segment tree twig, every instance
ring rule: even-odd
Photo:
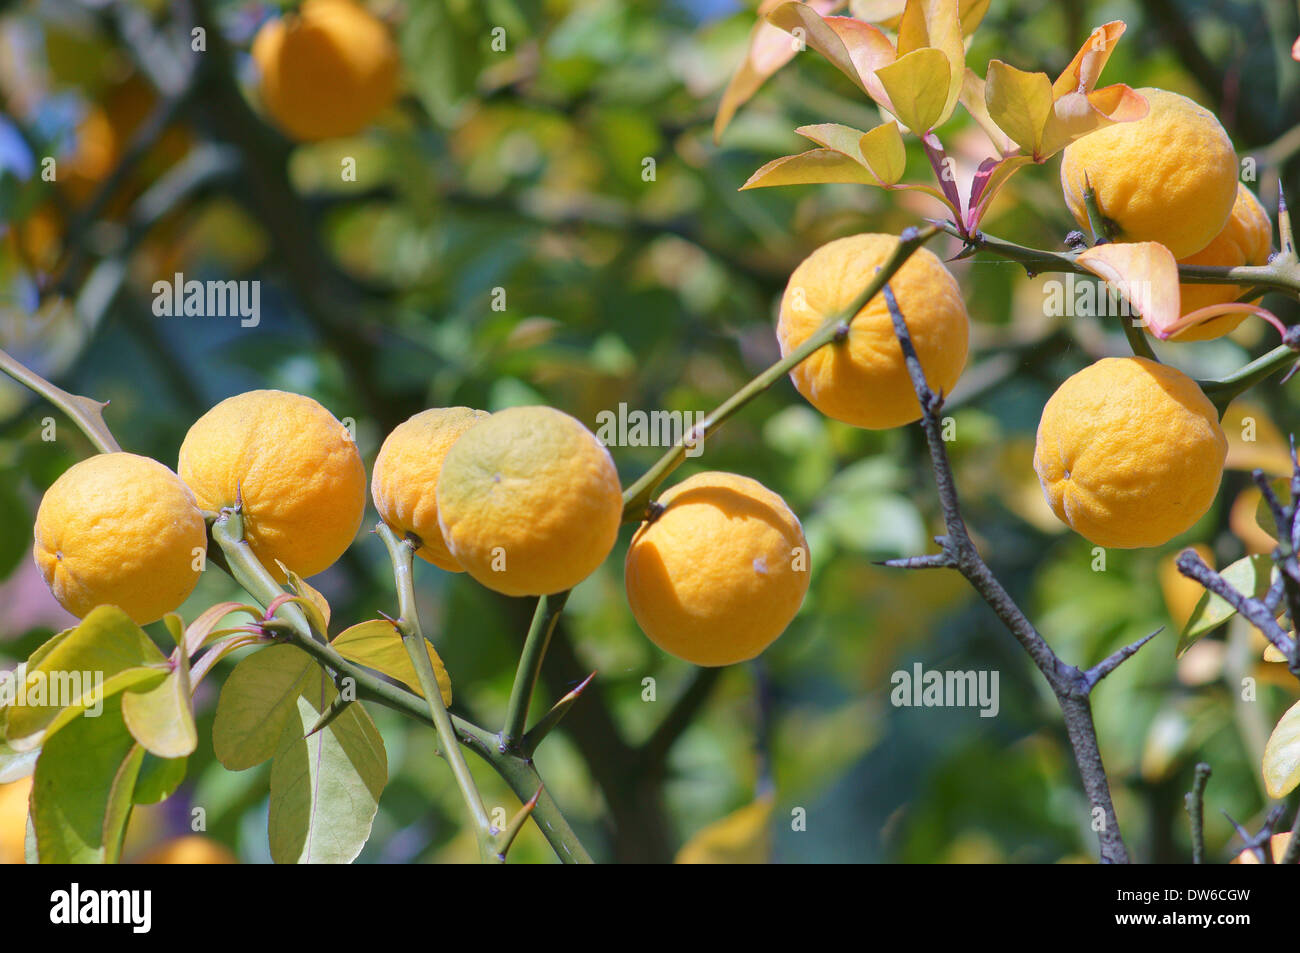
[[[1090,693],[1100,679],[1152,637],[1128,647],[1086,672],[1061,661],[983,561],[967,530],[961,511],[955,482],[942,434],[943,395],[930,390],[906,323],[890,285],[884,285],[884,295],[921,410],[921,423],[930,453],[946,534],[938,539],[942,553],[910,562],[910,568],[931,568],[944,564],[959,571],[992,609],[1042,673],[1058,701],[1086,794],[1092,806],[1102,862],[1128,864],[1130,857],[1121,834],[1097,740],[1090,704]],[[890,561],[895,565],[909,566],[909,562]]]
[[[1202,762],[1196,765],[1192,788],[1185,796],[1185,807],[1189,816],[1194,864],[1203,864],[1205,857],[1204,826],[1204,793],[1212,771],[1211,767],[1208,763]]]

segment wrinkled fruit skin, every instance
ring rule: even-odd
[[[201,573],[207,538],[204,520],[192,494],[173,471],[151,458],[120,452],[98,455],[79,462],[63,473],[44,495],[35,520],[35,560],[53,595],[64,608],[81,619],[99,604],[117,605],[138,625],[153,622],[179,607],[193,590]]]
[[[312,576],[331,566],[353,541],[361,525],[366,501],[366,477],[360,455],[346,428],[318,402],[305,396],[273,390],[257,390],[231,397],[214,406],[191,427],[180,448],[178,474],[193,492],[200,508],[216,512],[242,499],[245,536],[258,560],[280,583],[286,580],[276,561],[301,576]]]
[[[664,651],[702,667],[728,665],[756,657],[784,631],[801,606],[809,584],[809,553],[801,525],[782,498],[750,478],[728,473],[708,472],[690,477],[665,492],[657,501],[665,508],[653,522],[643,523],[632,540],[625,564],[626,591],[633,614],[645,634]]]
[[[1179,264],[1224,267],[1266,265],[1271,254],[1272,224],[1267,212],[1256,196],[1243,184],[1239,184],[1237,194],[1229,220],[1220,233],[1201,251],[1182,260]],[[1181,315],[1207,306],[1234,301],[1247,290],[1244,286],[1182,283],[1180,287]],[[1249,315],[1237,314],[1214,318],[1178,333],[1172,339],[1180,342],[1209,340],[1224,336],[1236,328]]]
[[[888,429],[920,420],[921,410],[903,358],[883,292],[874,296],[852,321],[847,339],[819,349],[790,372],[797,391],[825,415],[865,429]],[[813,252],[792,274],[781,303],[777,332],[782,356],[787,356],[830,319],[852,305],[898,245],[897,235],[863,234],[832,241]],[[964,367],[968,350],[969,319],[958,285],[941,261],[924,247],[913,254],[889,281],[931,388],[951,393]]]
[[[1178,260],[1194,254],[1206,247],[1227,223],[1237,192],[1238,163],[1233,144],[1214,115],[1188,98],[1162,89],[1144,88],[1136,91],[1146,98],[1150,109],[1144,118],[1103,128],[1078,139],[1063,151],[1060,175],[1066,203],[1082,229],[1091,231],[1085,201],[1085,178],[1095,191],[1100,212],[1119,229],[1114,240],[1128,242],[1149,241],[1163,243]]]
[[[548,407],[514,407],[494,413],[465,432],[447,452],[437,484],[436,502],[441,530],[452,555],[474,579],[490,589],[512,596],[538,596],[568,590],[591,574],[606,558],[615,544],[622,514],[622,496],[617,470],[606,448],[585,426],[565,413]]]
[[[1060,519],[1095,545],[1125,549],[1160,546],[1192,527],[1210,507],[1218,490],[1228,446],[1214,407],[1192,379],[1173,368],[1142,358],[1107,358],[1069,377],[1046,403],[1038,430],[1034,466],[1049,505]]]
[[[465,571],[448,549],[438,522],[436,491],[443,462],[452,445],[468,429],[490,415],[486,412],[463,407],[429,409],[415,415],[394,429],[385,440],[377,456],[372,470],[371,489],[376,508],[384,522],[401,538],[412,532],[422,541],[417,555],[444,570],[454,572]]]
[[[399,55],[385,25],[353,0],[306,0],[297,13],[267,22],[254,39],[251,52],[259,71],[261,99],[272,119],[291,136],[301,141],[315,141],[353,135],[365,128],[396,99],[399,69]]]

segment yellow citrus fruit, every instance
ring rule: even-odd
[[[28,777],[6,784],[0,784],[0,865],[25,864],[25,843],[29,796],[32,785],[32,778]]]
[[[702,472],[668,489],[657,501],[662,508],[657,518],[641,524],[630,545],[625,566],[625,582],[631,610],[643,631],[660,649],[702,667],[727,665],[756,657],[783,632],[800,608],[809,584],[809,553],[800,522],[781,497],[751,478],[723,472]]]
[[[1272,224],[1267,212],[1256,196],[1244,185],[1239,184],[1235,201],[1228,222],[1216,237],[1202,251],[1181,260],[1179,264],[1223,267],[1235,267],[1267,264],[1272,244]],[[1182,315],[1207,306],[1234,301],[1248,290],[1246,286],[1192,283],[1181,283],[1180,288]],[[1219,317],[1189,328],[1173,337],[1176,341],[1201,341],[1222,337],[1236,328],[1249,315],[1239,314]]]
[[[621,489],[616,468],[605,446],[581,422],[558,410],[540,405],[500,410],[466,430],[447,452],[437,481],[436,504],[440,527],[450,553],[472,577],[490,589],[512,596],[552,594],[574,587],[602,563],[615,543],[622,513]]]
[[[276,560],[302,577],[319,573],[335,562],[355,538],[365,510],[366,474],[357,448],[348,430],[317,401],[305,396],[274,390],[256,390],[225,399],[199,418],[189,430],[180,448],[178,473],[193,492],[200,507],[214,512],[242,500],[245,535],[253,552],[278,581],[285,581]]]
[[[261,100],[276,123],[297,140],[312,141],[353,135],[367,126],[396,99],[399,55],[385,24],[353,0],[307,0],[296,12],[267,22],[256,35],[251,51],[259,71]]]
[[[790,373],[799,392],[825,415],[866,429],[887,429],[919,420],[921,413],[883,293],[875,296],[853,318],[847,338],[817,350]],[[782,355],[787,356],[823,325],[851,306],[898,245],[898,237],[884,234],[860,234],[831,242],[816,250],[794,270],[782,299],[777,330]],[[958,285],[941,261],[926,249],[918,249],[889,281],[931,388],[949,393],[961,374],[967,355],[969,320]]]
[[[439,526],[436,493],[444,459],[451,447],[464,432],[488,416],[488,412],[462,407],[428,409],[413,416],[393,430],[384,441],[374,463],[371,481],[372,496],[377,510],[387,525],[401,537],[412,532],[422,543],[416,555],[447,571],[462,572],[463,568],[450,553]]]
[[[186,865],[237,864],[239,860],[230,849],[209,837],[193,834],[173,838],[155,846],[134,860],[136,864],[182,864]]]
[[[1085,202],[1085,176],[1095,192],[1100,213],[1117,227],[1116,240],[1128,242],[1154,241],[1165,245],[1176,258],[1184,258],[1203,250],[1227,223],[1237,192],[1238,161],[1231,140],[1213,114],[1185,96],[1153,87],[1136,90],[1148,101],[1149,113],[1139,120],[1114,124],[1078,139],[1064,150],[1060,172],[1066,203],[1081,228],[1090,228]]]
[[[1046,403],[1038,429],[1034,465],[1048,502],[1057,516],[1088,540],[1103,547],[1132,548],[1160,546],[1191,527],[1209,508],[1218,490],[1228,446],[1214,407],[1191,378],[1171,367],[1137,357],[1103,359],[1068,378]]]
[[[1285,854],[1292,835],[1288,832],[1271,835],[1269,848],[1273,857],[1274,863],[1279,863]],[[1260,864],[1260,860],[1252,850],[1244,850],[1229,863],[1243,865]]]
[[[172,471],[153,459],[122,452],[100,454],[71,466],[47,490],[39,506],[35,523],[35,560],[53,595],[66,610],[81,618],[100,604],[117,605],[138,624],[147,624],[176,609],[190,595],[199,578],[207,541],[205,523],[192,493]]]

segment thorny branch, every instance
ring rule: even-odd
[[[1090,704],[1090,693],[1097,683],[1150,639],[1154,634],[1122,649],[1089,670],[1081,670],[1062,661],[1013,600],[980,555],[969,534],[960,509],[955,482],[942,435],[943,395],[930,390],[904,318],[889,284],[882,289],[921,409],[921,421],[931,458],[946,533],[935,540],[941,545],[941,553],[890,561],[885,564],[902,568],[952,568],[960,572],[1003,622],[1047,680],[1059,704],[1087,796],[1100,817],[1097,824],[1101,861],[1109,863],[1128,863],[1130,858],[1120,831],[1098,745]]]

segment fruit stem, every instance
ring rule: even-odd
[[[109,404],[66,392],[26,367],[4,351],[0,349],[0,369],[17,381],[48,400],[65,412],[98,450],[103,453],[121,452],[121,449],[103,419],[102,410]]]
[[[830,318],[797,348],[759,374],[689,431],[654,464],[644,475],[624,491],[623,522],[638,522],[646,518],[648,506],[657,488],[686,458],[688,446],[697,447],[725,421],[816,351],[840,338],[841,332],[903,265],[912,254],[943,230],[960,237],[953,223],[947,229],[933,222],[925,228],[906,228],[889,259],[881,266],[858,298],[840,313]]]
[[[525,641],[508,703],[505,721],[500,738],[501,751],[518,751],[525,734],[528,711],[550,640],[569,595],[567,590],[556,594],[541,596],[538,601]]]
[[[445,758],[451,768],[474,828],[481,861],[486,862],[494,857],[504,861],[504,853],[493,849],[494,832],[479,791],[464,759],[441,693],[420,626],[413,585],[413,564],[415,549],[404,540],[399,540],[393,531],[381,520],[375,530],[387,547],[391,559],[399,603],[399,618],[392,621],[412,662]]]

